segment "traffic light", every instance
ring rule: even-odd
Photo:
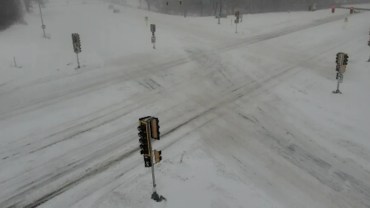
[[[179,4],[182,5],[182,1],[179,1]]]
[[[336,64],[338,64],[339,66],[340,62],[340,54],[342,53],[337,53],[336,56]]]
[[[145,121],[140,121],[140,123],[138,127],[139,133],[138,132],[140,147],[141,151],[140,152],[141,154],[148,155],[149,153],[148,134],[147,136],[147,125]]]
[[[340,69],[340,65],[338,63],[336,66],[336,70],[338,73]]]
[[[368,42],[368,46],[370,46],[370,39]]]
[[[166,4],[168,7],[169,4],[167,0]]]
[[[238,11],[235,12],[235,17],[238,18],[240,17],[240,12]]]
[[[156,25],[155,24],[151,24],[150,27],[151,32],[154,34],[156,30]]]
[[[159,124],[159,122],[158,118],[153,117],[151,120],[151,133],[152,139],[159,140],[160,140]]]
[[[80,53],[81,51],[81,44],[80,37],[78,33],[74,33],[73,32],[72,37],[74,52],[76,53]]]
[[[348,58],[349,58],[348,54],[344,54],[343,62],[343,66],[344,64],[346,66],[348,63]]]
[[[158,163],[162,160],[161,151],[154,150],[154,155],[155,163]]]
[[[152,167],[152,162],[150,156],[146,155],[144,155],[144,163],[145,167]]]

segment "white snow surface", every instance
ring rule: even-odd
[[[87,208],[195,207],[230,208],[370,208],[370,70],[368,41],[370,12],[363,12],[349,16],[349,11],[338,9],[333,15],[329,9],[312,12],[288,12],[245,15],[236,34],[232,16],[222,20],[219,26],[215,17],[186,17],[165,15],[137,9],[137,2],[127,0],[125,4],[113,4],[120,13],[114,13],[110,7],[113,1],[83,0],[50,0],[43,9],[48,39],[43,39],[38,9],[25,17],[26,24],[15,25],[0,34],[0,207]],[[150,199],[152,188],[150,169],[144,168],[143,159],[139,152],[137,130],[138,118],[149,115],[156,116],[160,121],[161,140],[153,143],[155,149],[162,150],[163,161],[156,165],[157,192],[168,200],[158,203]],[[331,94],[336,87],[335,73],[335,56],[336,52],[347,52],[350,58],[341,88],[342,94]],[[82,45],[81,69],[76,69],[76,58],[72,48],[71,33],[80,33]],[[149,16],[149,23],[157,25],[157,43],[154,51],[150,42],[151,33],[144,16]]]

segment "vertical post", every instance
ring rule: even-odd
[[[76,53],[77,60],[78,66],[77,68],[79,69],[80,67],[80,63],[78,53]]]
[[[222,0],[220,0],[219,5],[219,11],[218,20],[218,24],[220,24],[220,20],[222,11]]]
[[[39,9],[40,15],[42,26],[41,25],[43,32],[43,37],[46,38],[45,28],[46,28],[45,24],[44,23],[42,12],[40,1],[41,0],[38,0]]]
[[[13,57],[14,67],[18,68],[17,67],[19,66],[17,66],[15,57]]]
[[[154,164],[153,157],[153,153],[151,141],[152,136],[151,133],[151,125],[146,125],[147,127],[148,140],[149,148],[149,153],[152,166],[151,167],[152,176],[153,184],[153,194],[156,193],[156,188],[155,177]],[[151,119],[148,119],[147,122],[151,123]]]
[[[147,122],[149,122],[150,125],[147,125],[148,139],[149,147],[149,151],[151,163],[152,166],[151,167],[152,176],[153,186],[153,192],[151,198],[156,201],[158,202],[162,200],[163,198],[164,197],[160,197],[156,191],[155,173],[154,166],[153,151],[151,141],[152,137],[151,132],[152,132],[151,127],[151,122],[152,118],[148,119]]]
[[[368,45],[370,48],[370,29],[369,32],[369,38]],[[369,63],[370,61],[370,55],[368,61]]]
[[[339,72],[338,72],[337,87],[338,88],[334,91],[332,92],[335,94],[342,94],[342,93],[339,88],[340,88],[340,84],[343,80],[343,74]]]
[[[235,23],[236,27],[235,33],[238,33],[237,27],[238,23],[237,22]]]

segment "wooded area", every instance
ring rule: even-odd
[[[153,10],[171,14],[180,14],[184,13],[191,15],[214,15],[218,14],[221,7],[222,14],[233,14],[236,9],[244,13],[253,13],[268,12],[281,11],[304,10],[308,10],[313,4],[317,9],[326,8],[335,5],[350,3],[357,3],[368,2],[368,0],[353,0],[349,1],[345,0],[142,0],[142,6],[148,8],[149,6]]]
[[[12,24],[16,21],[21,19],[22,15],[22,10],[21,5],[19,0],[0,0],[0,30],[2,30],[6,28]]]

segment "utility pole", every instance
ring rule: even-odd
[[[41,3],[39,2],[42,0],[38,0],[39,11],[40,13],[41,23],[42,23],[41,27],[43,31],[43,37],[46,38],[46,32],[45,34],[46,25],[44,23],[42,11],[41,7]]]

